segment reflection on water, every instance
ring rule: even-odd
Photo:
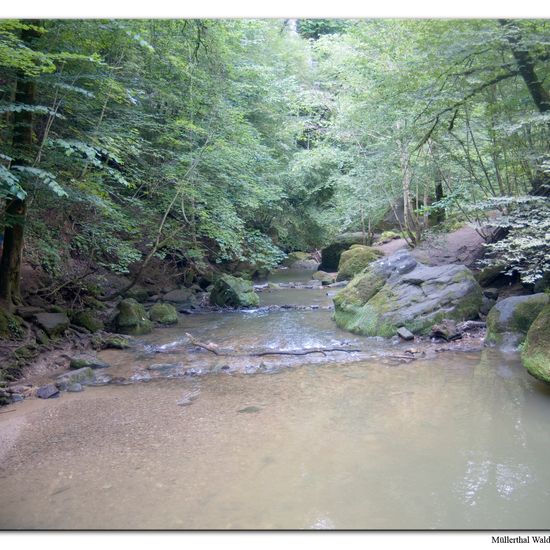
[[[183,316],[177,326],[156,331],[142,339],[137,349],[104,351],[113,375],[149,381],[131,385],[88,388],[81,394],[64,394],[59,400],[28,400],[15,406],[15,412],[0,416],[0,528],[159,529],[547,529],[550,524],[550,439],[549,434],[550,390],[527,375],[515,354],[492,351],[437,354],[434,359],[399,364],[385,359],[397,347],[386,340],[360,337],[336,329],[327,310],[290,310],[211,313]],[[186,331],[199,340],[238,352],[273,348],[290,350],[356,344],[369,351],[349,362],[347,353],[293,357],[256,358],[263,370],[248,370],[250,358],[226,358],[190,346]],[[324,290],[287,290],[269,293],[272,303],[324,301]],[[171,369],[218,370],[215,376],[154,379],[157,374]],[[239,374],[233,366],[245,367],[239,372],[270,372],[272,376]]]
[[[261,529],[406,528],[514,528],[547,529],[550,521],[550,485],[548,421],[550,398],[545,388],[525,374],[516,357],[487,349],[481,354],[450,353],[430,361],[389,367],[373,362],[315,365],[282,371],[276,376],[222,375],[189,380],[164,380],[128,387],[88,388],[84,394],[65,395],[57,401],[25,401],[14,414],[22,426],[4,457],[1,478],[3,494],[0,528],[257,528]],[[7,418],[0,419],[0,436],[9,435]],[[500,377],[498,368],[504,365],[513,376]]]

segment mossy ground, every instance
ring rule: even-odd
[[[522,350],[521,357],[523,364],[530,374],[539,379],[550,384],[550,304],[547,304],[542,310],[530,326],[525,343]]]

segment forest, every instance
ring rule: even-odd
[[[384,359],[402,365],[435,358],[434,352],[491,354],[510,345],[512,356],[493,356],[481,365],[509,365],[524,387],[537,387],[540,408],[547,411],[550,376],[550,20],[537,19],[1,19],[0,30],[0,405],[12,406],[24,398],[57,396],[72,386],[130,384],[170,370],[170,379],[210,373],[274,372],[307,363],[367,361],[366,352],[379,345],[369,338],[385,338]],[[292,521],[230,520],[213,515],[212,522],[184,523],[183,528],[292,528]],[[134,368],[155,347],[157,353],[174,350],[141,370],[100,379],[103,367]],[[402,528],[396,520],[326,522],[329,528]],[[61,384],[39,378],[63,369],[92,368],[95,382],[65,375]],[[49,528],[110,528],[108,518],[101,523],[28,523]],[[434,524],[438,527],[471,528],[477,521],[460,516]],[[179,404],[186,407],[200,398],[194,385]],[[8,513],[0,526],[28,525]],[[490,516],[481,528],[507,527]],[[118,517],[114,528],[137,527]],[[411,518],[410,526],[426,528],[425,520]],[[244,405],[238,412],[259,412],[261,407]],[[217,332],[226,321],[238,332]],[[531,518],[537,527],[548,528],[536,513]],[[258,326],[263,338],[250,336]],[[519,528],[533,527],[528,519]]]

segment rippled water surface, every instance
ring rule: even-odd
[[[57,400],[28,400],[12,407],[16,411],[0,415],[0,528],[284,529],[442,529],[547,529],[550,525],[550,429],[550,390],[525,373],[516,354],[502,354],[494,350],[439,354],[434,358],[402,364],[384,360],[384,353],[396,349],[387,342],[357,338],[336,329],[327,310],[290,311],[215,313],[183,317],[178,327],[156,331],[144,339],[138,351],[106,352],[115,372],[130,372],[165,357],[201,364],[221,360],[206,352],[184,352],[187,332],[225,348],[248,349],[276,347],[288,349],[325,346],[346,341],[374,349],[372,358],[351,362],[342,355],[303,358],[272,374],[225,373],[158,380],[132,385],[89,388],[82,394],[65,394]],[[322,299],[324,291],[287,290],[283,292],[312,293]],[[288,296],[280,295],[272,301],[286,303]],[[271,365],[285,359],[270,357]]]

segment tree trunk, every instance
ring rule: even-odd
[[[8,308],[12,308],[14,304],[20,303],[20,284],[21,264],[24,241],[24,228],[27,210],[26,200],[14,199],[6,201],[5,217],[6,225],[4,229],[4,244],[0,261],[0,301]],[[12,143],[17,156],[12,165],[24,165],[30,163],[33,140],[33,113],[29,111],[15,111],[13,119],[13,126]],[[36,90],[35,81],[24,74],[19,73],[16,84],[15,102],[20,104],[33,105],[35,101]],[[24,29],[21,36],[24,43],[31,49],[33,39],[40,35],[33,29]],[[37,25],[38,21],[28,21],[29,24]]]
[[[540,113],[544,113],[550,111],[550,95],[536,73],[533,59],[523,42],[521,33],[519,28],[515,22],[511,20],[502,19],[498,22],[507,30],[505,37],[509,44],[513,55],[515,59],[520,73]]]

